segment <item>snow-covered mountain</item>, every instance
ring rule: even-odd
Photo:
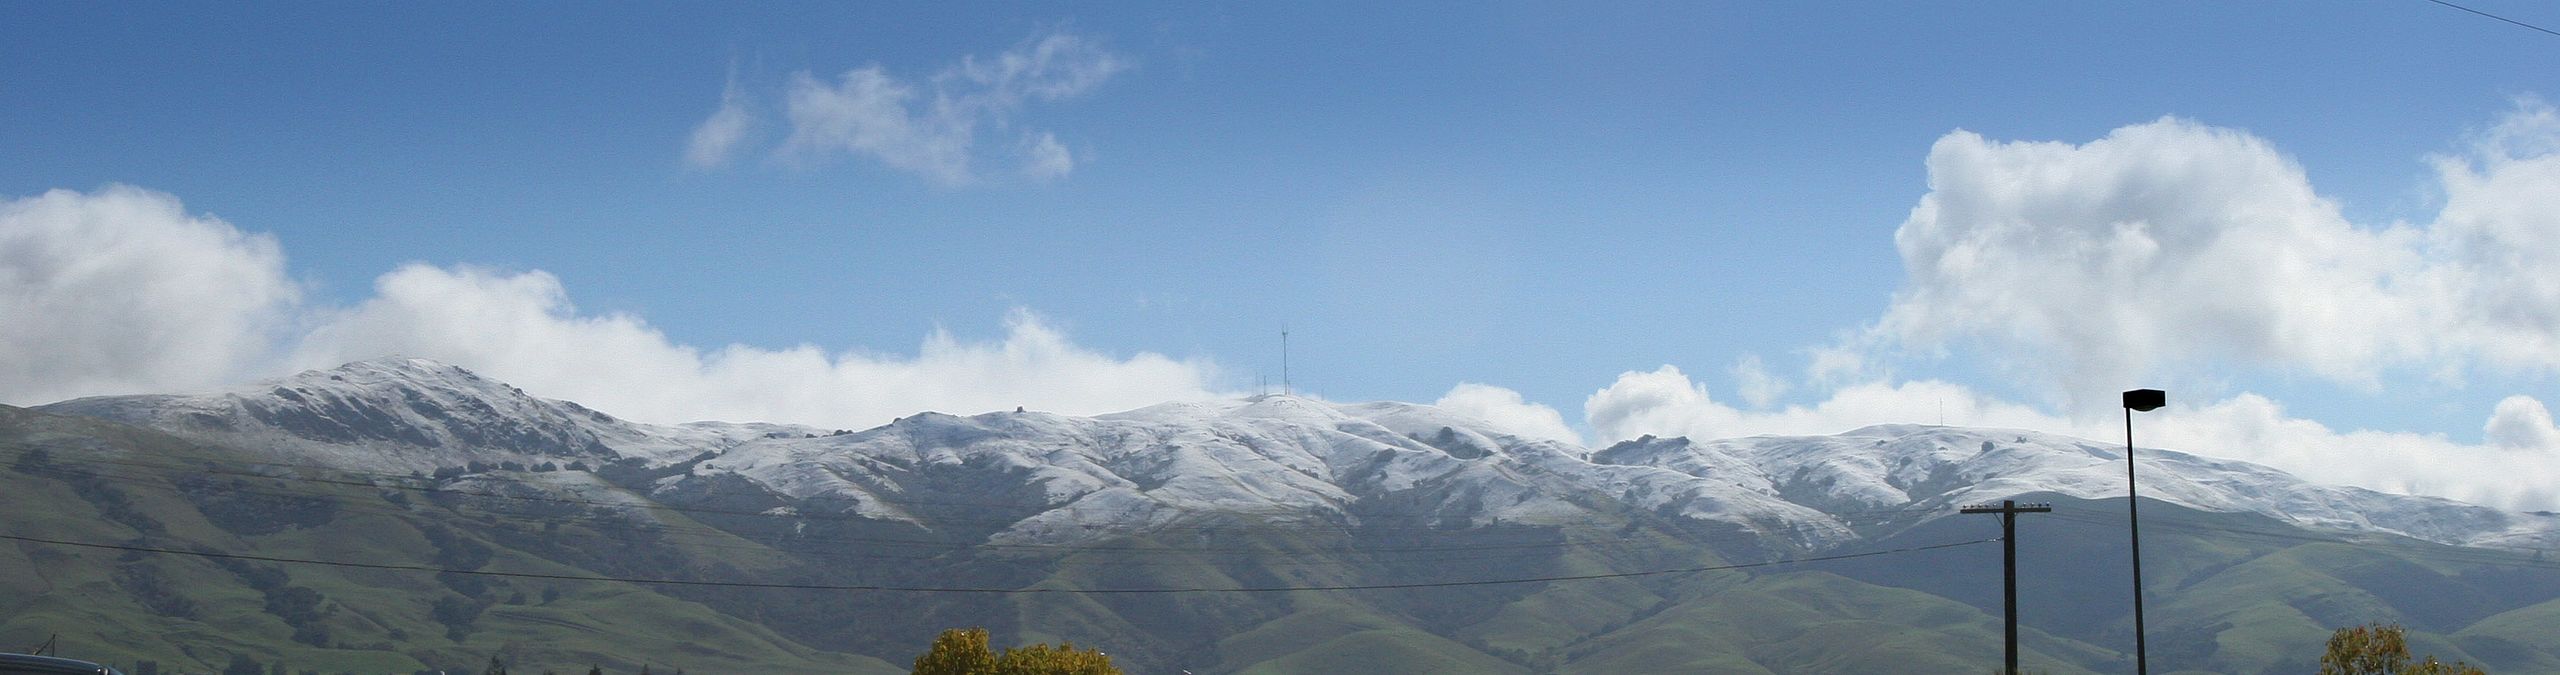
[[[768,435],[810,435],[821,430],[793,425],[708,422],[671,426],[631,423],[571,402],[537,398],[517,388],[451,365],[419,358],[384,357],[209,393],[89,397],[41,406],[47,412],[95,417],[218,441],[269,454],[277,460],[370,471],[405,471],[464,466],[473,462],[597,462],[633,457],[660,465]]]
[[[1766,436],[1697,442],[1682,438],[1641,438],[1594,453],[1593,462],[1665,467],[1698,477],[1726,480],[1831,514],[1909,513],[1939,518],[1960,506],[2036,492],[2091,500],[2120,497],[2127,492],[2123,446],[2033,431],[1883,424],[1828,436]],[[2560,515],[2506,511],[2439,498],[2382,493],[2362,488],[2315,484],[2266,466],[2147,447],[2137,453],[2142,496],[2206,511],[2256,514],[2310,529],[2389,533],[2445,544],[2536,549],[2560,540]]]
[[[961,502],[1026,514],[989,537],[1003,543],[1062,543],[1235,516],[1282,523],[1445,528],[1584,523],[1629,509],[1670,513],[1816,547],[1844,541],[1851,533],[1813,509],[1658,467],[1594,464],[1575,446],[1494,432],[1483,422],[1425,406],[1394,403],[1337,404],[1289,396],[1264,396],[1241,400],[1168,404],[1091,418],[1005,411],[965,417],[928,413],[860,433],[809,439],[767,439],[748,442],[662,485],[735,476],[793,502],[839,504],[843,512],[932,528],[934,519],[906,507]],[[1376,522],[1380,504],[1396,504],[1389,523]]]
[[[1452,528],[1589,523],[1640,514],[1755,534],[1775,548],[1813,551],[1860,539],[1876,523],[1911,524],[1951,514],[1959,504],[2038,492],[2097,500],[2124,494],[2122,446],[2026,431],[1885,424],[1828,436],[1696,440],[1647,437],[1598,450],[1503,433],[1488,423],[1427,406],[1388,402],[1345,404],[1288,396],[1166,404],[1093,418],[1020,411],[961,416],[924,412],[866,431],[833,434],[802,426],[705,422],[670,426],[629,422],[565,401],[543,399],[461,368],[421,359],[385,357],[210,394],[96,397],[44,406],[45,411],[106,418],[262,450],[282,460],[364,470],[429,470],[481,462],[635,464],[659,469],[633,490],[672,504],[759,504],[776,514],[874,521],[998,543],[1066,543],[1235,518],[1302,524]],[[2270,467],[2147,449],[2141,455],[2143,495],[2206,511],[2258,514],[2307,528],[2394,534],[2461,546],[2541,547],[2560,541],[2560,517],[2509,512],[2445,500],[2312,484]]]

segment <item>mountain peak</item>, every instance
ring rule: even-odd
[[[491,395],[514,396],[529,396],[520,389],[459,366],[427,358],[392,355],[353,361],[331,368],[306,370],[287,377],[253,383],[236,390],[241,391],[326,382],[339,382],[368,387],[409,385],[418,387],[483,391]]]
[[[630,424],[574,404],[534,397],[517,388],[454,365],[417,357],[385,356],[248,384],[207,394],[91,397],[44,406],[47,411],[96,417],[200,435],[254,439],[284,454],[386,467],[425,468],[473,461],[543,457],[609,457],[615,454],[599,440],[598,430],[620,429]]]
[[[400,374],[412,376],[458,376],[478,378],[477,374],[462,367],[428,358],[399,355],[385,355],[345,363],[332,368],[310,370],[305,373],[373,373]]]

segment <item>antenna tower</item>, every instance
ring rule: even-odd
[[[1288,354],[1288,332],[1284,325],[1281,334],[1281,349],[1283,377],[1283,385],[1284,395],[1294,395],[1289,373]]]

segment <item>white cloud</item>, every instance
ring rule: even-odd
[[[832,86],[804,72],[793,75],[784,107],[792,130],[781,152],[805,162],[844,152],[867,155],[891,167],[917,173],[947,186],[965,183],[972,177],[968,151],[976,125],[975,120],[929,102],[926,115],[910,115],[910,103],[917,98],[916,90],[876,65],[844,73]]]
[[[1024,173],[1035,181],[1048,181],[1064,178],[1072,171],[1075,161],[1069,150],[1050,133],[1043,132],[1034,137],[1026,138]]]
[[[462,365],[544,396],[570,399],[615,414],[659,423],[707,419],[780,421],[862,429],[924,409],[966,414],[1019,407],[1073,414],[1099,414],[1175,400],[1215,397],[1213,365],[1147,353],[1118,358],[1075,345],[1062,333],[1026,311],[1011,315],[1002,340],[969,342],[940,331],[928,336],[914,357],[828,351],[811,345],[776,350],[737,345],[709,351],[675,343],[639,318],[623,314],[589,315],[575,309],[557,278],[541,272],[506,274],[481,269],[409,265],[379,278],[376,298],[330,317],[304,342],[298,360],[315,368],[386,354],[421,356]]]
[[[1027,104],[1072,98],[1088,92],[1128,66],[1125,60],[1085,38],[1061,33],[1041,36],[991,58],[970,56],[920,82],[905,80],[876,64],[848,71],[829,83],[804,71],[791,76],[782,108],[791,130],[779,151],[783,157],[804,163],[821,161],[840,153],[872,158],[892,168],[915,173],[944,186],[958,186],[976,179],[977,137],[982,129],[1009,130]],[[1014,159],[1036,180],[1065,176],[1073,167],[1073,158],[1049,131],[1024,131]]]
[[[619,415],[661,423],[709,419],[786,421],[840,427],[867,427],[923,410],[972,413],[1020,406],[1072,414],[1108,413],[1167,401],[1215,397],[1213,364],[1146,353],[1117,357],[1083,347],[1026,310],[1008,317],[1002,338],[974,342],[936,331],[911,356],[828,350],[808,345],[774,350],[737,344],[710,350],[676,343],[636,315],[580,313],[559,279],[540,271],[504,273],[473,267],[405,266],[377,278],[374,296],[350,308],[304,306],[275,241],[210,217],[187,214],[177,197],[135,188],[110,187],[90,194],[61,190],[0,204],[0,397],[0,401],[32,405],[85,395],[171,392],[202,389],[256,377],[392,354],[428,357],[462,365],[546,396],[571,399]]]
[[[2547,273],[2560,267],[2560,112],[2528,99],[2456,154],[2433,159],[2444,202],[2431,223],[2357,224],[2315,191],[2303,169],[2262,138],[2173,118],[2121,128],[2089,143],[2003,142],[1960,131],[1939,139],[1928,157],[1930,189],[1895,234],[1908,276],[1885,313],[1864,333],[1812,351],[1811,382],[1843,385],[1818,404],[1752,413],[1716,401],[1675,369],[1627,374],[1586,401],[1588,423],[1604,441],[1644,433],[1725,436],[1765,433],[1830,433],[1873,422],[1930,422],[1942,401],[1950,424],[2026,427],[2099,439],[2118,435],[2114,392],[2164,380],[2228,378],[2233,366],[2312,375],[2352,387],[2376,389],[2411,374],[2457,384],[2468,374],[2489,367],[2506,376],[2560,374],[2560,277]],[[2516,395],[2499,403],[2476,446],[2433,434],[2338,430],[2287,414],[2280,403],[2247,393],[2148,415],[2146,443],[2263,463],[2315,480],[2524,508],[2560,508],[2560,495],[2530,479],[2560,468],[2560,434],[2540,400]],[[1983,354],[2033,389],[2068,400],[2061,415],[1991,399],[1943,382],[1887,384],[1892,360],[1960,351]],[[1747,367],[1736,366],[1745,400],[1755,396]]]
[[[1502,387],[1468,382],[1457,385],[1432,405],[1451,412],[1487,421],[1503,431],[1523,437],[1552,440],[1579,445],[1584,442],[1580,435],[1572,430],[1558,411],[1550,406],[1525,401],[1518,392]]]
[[[1736,382],[1738,391],[1753,408],[1765,408],[1789,388],[1787,382],[1769,372],[1758,355],[1745,355],[1735,363],[1731,370]]]
[[[712,168],[726,164],[743,141],[753,122],[744,92],[734,73],[724,88],[720,107],[694,130],[687,145],[686,162],[697,168]]]
[[[2560,508],[2560,495],[2547,478],[2560,470],[2560,447],[2541,402],[2517,395],[2501,403],[2489,423],[2490,443],[2478,445],[2456,442],[2442,435],[2364,430],[2338,431],[2313,421],[2289,417],[2281,404],[2257,395],[2245,394],[2197,408],[2176,407],[2146,415],[2140,426],[2142,445],[2177,448],[2205,455],[2246,460],[2280,468],[2316,482],[2353,485],[2395,493],[2432,495],[2505,508],[2546,510]],[[2085,437],[2104,438],[2102,429],[2079,432]]]
[[[2088,144],[1990,141],[1967,131],[1950,134],[1934,146],[1928,160],[1931,189],[1895,235],[1909,277],[1877,327],[1887,336],[1924,348],[1972,337],[2016,367],[2067,392],[2115,392],[2143,379],[2165,363],[2243,362],[2301,367],[2340,381],[2370,385],[2381,367],[2424,355],[2423,298],[2404,290],[2424,272],[2416,234],[2405,229],[2360,229],[2341,218],[2335,205],[2315,195],[2301,169],[2257,137],[2173,119],[2122,128]]]
[[[1806,368],[1806,376],[1811,384],[1834,385],[1851,381],[1868,369],[1868,359],[1861,347],[1875,347],[1871,344],[1860,344],[1871,340],[1863,340],[1853,336],[1838,340],[1838,344],[1808,348],[1809,362]]]
[[[991,59],[966,56],[959,65],[935,76],[942,89],[964,92],[959,97],[981,99],[986,106],[1009,109],[1026,100],[1055,100],[1081,95],[1126,68],[1127,63],[1085,38],[1054,32],[1029,41]],[[975,90],[949,85],[956,81],[975,85]]]
[[[1695,382],[1674,366],[1667,365],[1650,372],[1628,372],[1584,401],[1586,420],[1597,443],[1607,444],[1644,435],[1683,436],[1708,439],[1760,435],[1807,435],[1832,434],[1870,425],[1890,423],[1930,424],[1942,419],[1950,425],[2070,430],[2069,420],[2042,413],[2030,407],[1989,398],[1958,385],[1934,381],[1890,383],[1874,381],[1834,389],[1828,399],[1812,406],[1794,405],[1767,411],[1747,411],[1715,400],[1702,383]]]
[[[1809,382],[1834,387],[1818,402],[1764,411],[1772,378],[1747,357],[1732,369],[1747,410],[1718,400],[1676,367],[1626,373],[1585,400],[1585,422],[1602,444],[1646,434],[1713,438],[1765,434],[1828,434],[1877,423],[1934,423],[2035,429],[2095,439],[2121,438],[2114,393],[2164,378],[2227,377],[2232,365],[2312,375],[2350,386],[2376,389],[2411,374],[2455,383],[2474,369],[2495,368],[2504,376],[2560,373],[2560,274],[2560,177],[2560,112],[2527,100],[2459,153],[2433,160],[2444,201],[2432,223],[2357,224],[2315,191],[2303,169],[2257,136],[2172,118],[2122,128],[2089,143],[2003,142],[1960,131],[1939,139],[1928,157],[1930,189],[1895,235],[1908,275],[1886,312],[1865,332],[1810,351]],[[2560,509],[2560,492],[2543,485],[2560,467],[2560,432],[2541,400],[2513,395],[2495,406],[2476,445],[2433,434],[2336,429],[2291,415],[2275,400],[2246,393],[2144,415],[2144,444],[2262,463],[2314,480],[2517,508]],[[1969,349],[2070,402],[2055,413],[1936,381],[1894,382],[1888,371],[1896,358],[1929,357]]]
[[[1942,137],[1929,155],[1930,190],[1895,235],[1908,277],[1870,337],[1917,350],[1969,344],[2001,357],[2004,366],[2079,398],[2077,408],[2104,407],[2087,392],[2109,393],[2155,378],[2197,374],[2230,364],[2307,372],[2350,386],[2371,388],[2395,370],[2454,377],[2479,364],[2540,373],[2560,372],[2560,278],[2543,272],[2560,267],[2560,145],[2560,125],[2549,106],[2527,102],[2462,157],[2437,160],[2446,203],[2433,224],[2364,226],[2347,221],[2333,203],[2316,194],[2302,169],[2261,138],[2172,118],[2123,128],[2086,144],[1992,141],[1965,131]]]
[[[2455,361],[2475,359],[2495,366],[2547,373],[2560,372],[2560,277],[2551,273],[2560,267],[2560,115],[2547,105],[2527,102],[2479,139],[2469,156],[2437,159],[2446,203],[2428,234],[2428,251],[2437,261],[2421,289],[2434,293],[2429,324],[2400,328],[2444,337],[2440,357]]]
[[[2539,400],[2524,395],[2514,395],[2501,400],[2484,428],[2484,438],[2489,445],[2500,448],[2526,450],[2545,449],[2560,449],[2560,428],[2556,428],[2551,414]]]
[[[189,215],[175,196],[130,187],[113,186],[88,193],[60,190],[0,204],[0,401],[32,405],[77,396],[200,387],[222,382],[270,358],[271,339],[301,292],[284,274],[284,257],[270,236],[246,233],[216,218]]]

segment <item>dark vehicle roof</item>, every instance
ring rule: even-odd
[[[62,674],[109,675],[123,675],[121,671],[95,663],[65,658],[9,653],[0,653],[0,675],[41,674],[45,675]]]

